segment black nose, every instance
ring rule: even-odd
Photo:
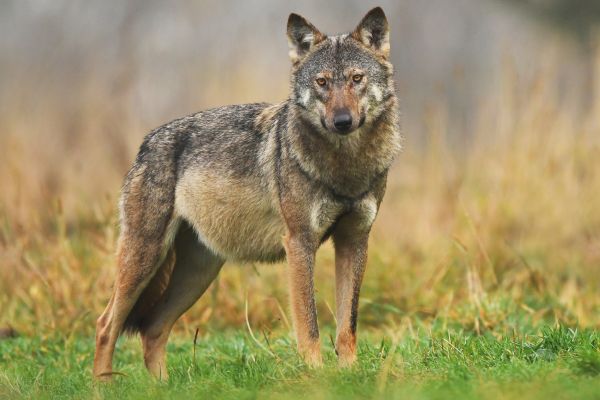
[[[349,131],[352,125],[352,117],[349,111],[342,111],[335,114],[333,120],[334,125],[337,130],[341,133],[345,133]]]

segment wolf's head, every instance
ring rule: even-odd
[[[291,81],[292,90],[291,99],[298,107],[301,118],[310,124],[318,131],[326,135],[348,135],[364,125],[369,125],[380,117],[394,96],[394,85],[392,79],[393,68],[388,60],[390,47],[388,22],[382,9],[378,7],[369,11],[352,33],[329,37],[322,33],[304,18],[296,14],[291,14],[288,19],[287,32],[293,69]]]

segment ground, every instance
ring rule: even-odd
[[[323,346],[326,363],[322,369],[310,370],[299,360],[288,335],[266,336],[248,332],[210,332],[198,339],[194,347],[193,337],[178,336],[169,345],[169,369],[171,376],[168,383],[157,382],[144,370],[138,338],[126,338],[119,343],[115,364],[118,372],[110,384],[94,384],[91,378],[91,365],[93,357],[93,339],[88,337],[57,335],[45,338],[14,338],[0,342],[0,398],[141,398],[145,399],[160,398],[306,398],[327,399],[376,398],[429,399],[433,398],[534,399],[600,399],[600,336],[598,332],[561,327],[542,327],[524,335],[470,334],[458,330],[434,328],[433,332],[416,331],[395,338],[383,333],[370,332],[360,340],[358,365],[349,369],[338,369],[331,343],[326,340]]]

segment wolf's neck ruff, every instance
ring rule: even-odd
[[[272,156],[280,163],[282,157],[286,159],[313,185],[321,186],[341,202],[349,204],[360,200],[371,191],[373,184],[386,175],[389,168],[401,148],[401,139],[398,124],[397,101],[395,94],[390,94],[384,101],[376,118],[366,121],[363,127],[347,136],[337,137],[331,133],[324,135],[298,115],[300,106],[292,99],[265,108],[256,118],[256,128],[265,136],[273,136],[277,145]],[[275,168],[274,175],[278,177],[280,170]]]
[[[373,183],[386,174],[395,157],[400,150],[400,140],[395,96],[387,98],[383,112],[372,121],[368,120],[360,129],[345,137],[326,136],[316,131],[315,127],[299,118],[297,106],[292,99],[271,107],[267,107],[257,118],[257,127],[266,135],[276,135],[279,142],[279,153],[274,156],[287,158],[311,183],[322,186],[339,199],[346,202],[358,200],[369,192]],[[271,123],[265,124],[268,119]]]
[[[298,169],[307,180],[322,186],[327,189],[336,200],[346,205],[350,206],[356,202],[361,200],[369,194],[372,190],[373,182],[376,182],[386,174],[387,174],[387,170],[382,171],[374,176],[370,184],[366,185],[366,190],[357,194],[353,194],[351,195],[339,192],[338,189],[314,176],[304,168],[299,160],[292,156],[292,160]]]

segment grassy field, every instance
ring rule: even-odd
[[[212,332],[194,347],[193,338],[180,337],[169,345],[170,380],[167,384],[152,380],[141,366],[140,347],[135,339],[121,341],[116,361],[121,375],[117,375],[113,384],[93,384],[88,366],[92,359],[93,349],[91,340],[54,336],[46,338],[20,338],[10,342],[0,342],[0,397],[17,398],[149,398],[309,398],[321,399],[398,398],[408,399],[459,398],[510,399],[514,398],[555,399],[587,399],[600,397],[600,337],[597,332],[558,328],[549,328],[523,335],[474,335],[460,330],[435,328],[431,331],[417,329],[413,333],[396,337],[386,335],[370,335],[362,341],[359,349],[360,361],[356,367],[341,371],[337,368],[332,346],[325,343],[326,366],[318,370],[310,370],[300,363],[288,336],[265,336],[255,343],[248,334],[227,334]]]
[[[116,204],[121,181],[147,128],[136,125],[135,111],[101,102],[112,96],[93,90],[72,95],[84,106],[68,118],[52,105],[25,118],[16,108],[4,107],[0,110],[0,282],[0,328],[11,326],[19,336],[0,339],[0,397],[70,397],[145,398],[189,394],[237,398],[304,397],[501,398],[599,398],[600,388],[600,206],[600,84],[590,88],[589,105],[583,108],[557,92],[552,72],[543,70],[531,81],[522,80],[508,70],[498,80],[498,88],[481,106],[479,123],[464,143],[448,139],[444,102],[433,102],[422,132],[407,132],[406,148],[390,175],[387,194],[373,232],[359,312],[360,364],[352,370],[337,370],[329,337],[334,333],[333,251],[328,243],[318,255],[316,273],[318,309],[327,364],[321,371],[306,370],[294,352],[287,304],[285,266],[227,265],[212,288],[176,325],[169,355],[172,380],[167,384],[152,383],[142,367],[139,345],[131,339],[120,342],[115,369],[123,373],[113,385],[94,387],[90,380],[95,320],[105,305],[113,283],[115,242],[118,234]],[[425,147],[416,146],[416,136],[424,137]],[[200,337],[194,353],[193,339],[197,329]]]

